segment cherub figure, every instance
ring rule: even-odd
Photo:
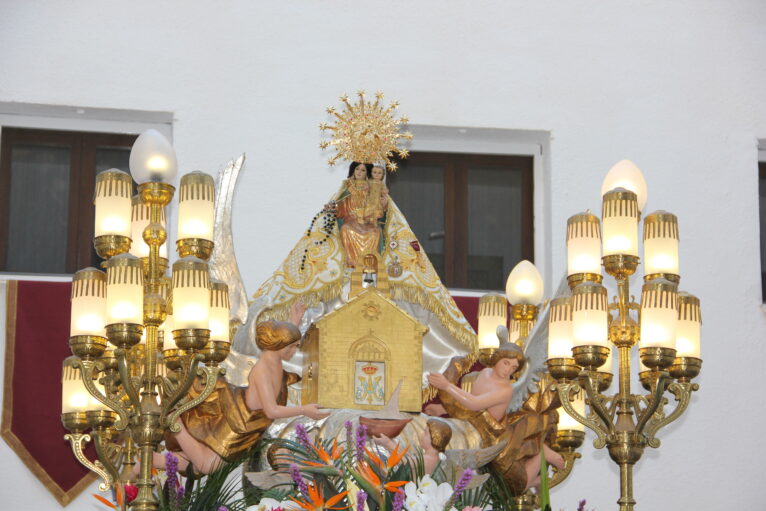
[[[385,183],[385,169],[380,166],[376,165],[372,167],[369,195],[366,212],[366,216],[372,221],[379,221],[384,218],[388,202],[389,190]]]
[[[419,443],[423,458],[425,473],[431,475],[438,465],[451,439],[452,434],[452,430],[443,420],[437,419],[429,419],[426,424],[424,431],[419,440]],[[392,453],[397,443],[385,435],[381,435],[374,437],[375,442]],[[415,466],[417,462],[413,455],[407,456],[411,464]]]
[[[298,301],[291,311],[291,322],[264,321],[256,326],[256,342],[262,353],[248,375],[248,387],[234,387],[221,377],[216,384],[216,388],[208,399],[181,416],[179,433],[166,435],[165,441],[166,449],[179,454],[179,468],[185,469],[189,462],[193,463],[195,471],[207,474],[215,470],[224,459],[229,459],[247,450],[255,444],[274,419],[303,415],[315,420],[325,418],[330,414],[320,411],[317,404],[298,406],[286,406],[287,394],[287,385],[298,380],[297,375],[283,371],[282,362],[291,359],[296,353],[301,334],[297,326],[306,308]],[[155,455],[155,465],[164,466],[164,456]]]
[[[542,454],[551,466],[561,469],[564,465],[564,459],[547,445],[543,445],[542,453],[540,447],[543,438],[547,437],[557,421],[556,408],[559,404],[553,401],[542,403],[525,403],[521,410],[512,414],[506,412],[513,396],[512,377],[524,368],[525,358],[520,348],[513,343],[505,343],[499,347],[491,359],[488,367],[477,373],[472,373],[463,377],[470,385],[470,392],[460,388],[443,374],[431,372],[428,377],[429,383],[439,390],[439,396],[443,404],[430,406],[426,409],[426,413],[437,415],[447,413],[452,417],[466,420],[476,427],[482,438],[482,447],[489,447],[507,440],[507,445],[491,464],[502,473],[511,488],[517,495],[532,487],[539,485],[539,476]]]

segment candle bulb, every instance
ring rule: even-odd
[[[72,280],[70,327],[70,336],[93,336],[105,338],[106,310],[106,287],[107,277],[105,273],[95,268],[89,267],[75,273]]]
[[[513,305],[536,305],[541,302],[544,292],[543,280],[537,268],[530,261],[522,260],[513,269],[510,273],[506,285],[506,295],[509,302]]]
[[[568,276],[579,274],[596,274],[601,275],[601,225],[598,217],[588,212],[572,215],[567,222],[567,258]]]
[[[659,278],[645,283],[642,288],[641,305],[640,339],[639,348],[667,348],[675,350],[678,319],[678,300],[677,285],[665,279]]]
[[[644,254],[645,280],[651,280],[655,277],[661,276],[675,282],[679,281],[679,238],[678,221],[676,216],[665,211],[656,211],[646,216],[644,220]]]
[[[225,283],[211,279],[210,284],[210,312],[209,319],[210,341],[219,341],[230,342],[229,318],[230,310],[230,304],[228,287]]]
[[[130,152],[129,163],[131,174],[139,185],[150,181],[169,183],[173,180],[177,172],[177,163],[175,151],[169,141],[160,133],[152,128],[141,133],[134,143]]]
[[[499,348],[499,339],[497,336],[497,327],[507,325],[507,302],[505,296],[494,293],[482,295],[479,301],[478,316],[478,345],[479,349]]]
[[[117,169],[111,169],[99,173],[96,177],[95,190],[95,237],[111,235],[131,237],[131,191],[132,181],[130,175]]]
[[[629,160],[621,160],[610,169],[604,179],[601,190],[602,197],[608,192],[617,188],[623,188],[631,191],[636,194],[638,211],[643,211],[648,197],[647,184],[641,171],[634,163]]]
[[[125,253],[113,257],[107,261],[106,316],[107,325],[122,323],[143,324],[143,272],[141,261],[133,255]]]
[[[62,370],[62,413],[85,412],[90,409],[91,399],[90,395],[81,379],[80,370],[65,365]]]
[[[573,346],[599,346],[608,347],[607,291],[602,285],[592,282],[583,282],[573,289],[572,303]]]
[[[638,256],[638,228],[639,210],[637,204],[636,194],[623,188],[618,188],[608,192],[603,196],[602,207],[603,231],[603,256],[618,255]]]
[[[178,240],[191,239],[201,239],[213,241],[214,212],[214,201],[215,185],[212,177],[199,171],[195,171],[185,175],[181,179],[179,197]]]
[[[678,295],[678,321],[675,344],[677,357],[686,357],[701,358],[701,351],[700,347],[701,341],[701,313],[700,300],[695,296],[685,292],[680,292]]]
[[[188,256],[176,261],[173,265],[172,279],[173,313],[174,330],[188,329],[208,329],[209,325],[210,305],[208,264],[194,256]]]
[[[573,336],[572,311],[572,299],[569,297],[559,297],[552,300],[550,304],[549,314],[548,335],[548,359],[565,358],[572,358]]]

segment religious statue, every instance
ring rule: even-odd
[[[508,442],[494,460],[491,465],[502,474],[516,496],[539,484],[539,473],[543,454],[548,464],[560,469],[564,466],[564,459],[543,442],[553,431],[558,420],[556,409],[560,404],[552,394],[541,393],[532,395],[517,412],[507,413],[513,396],[512,377],[523,369],[526,361],[520,348],[513,343],[505,343],[493,354],[488,367],[479,372],[466,375],[463,379],[470,387],[470,392],[457,386],[460,361],[453,361],[446,374],[432,373],[428,376],[429,383],[438,390],[442,404],[427,406],[426,413],[434,415],[447,414],[451,417],[466,420],[478,430],[484,448],[504,442]]]
[[[218,380],[213,394],[201,404],[183,414],[180,419],[181,431],[175,434],[167,433],[165,440],[166,450],[179,453],[179,464],[182,469],[191,461],[196,471],[207,474],[216,469],[223,460],[232,458],[252,447],[274,419],[303,416],[316,420],[329,416],[315,404],[299,406],[286,406],[287,396],[287,385],[298,381],[297,375],[283,371],[282,362],[295,356],[301,336],[296,323],[306,309],[300,301],[292,308],[293,322],[264,321],[257,325],[255,342],[262,351],[259,359],[250,371],[246,388],[233,386],[222,378]],[[164,458],[155,460],[161,465]]]
[[[353,268],[358,264],[361,257],[368,253],[380,253],[381,230],[378,222],[384,215],[384,200],[382,179],[378,181],[371,181],[373,165],[369,164],[351,162],[349,170],[349,178],[344,181],[341,189],[334,200],[342,244],[344,249],[346,266]]]

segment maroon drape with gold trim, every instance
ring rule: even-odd
[[[61,376],[62,360],[71,355],[68,345],[71,282],[50,282],[9,281],[7,295],[6,347],[2,421],[0,432],[3,438],[35,475],[64,507],[95,480],[95,476],[77,462],[63,436],[67,433],[60,422],[61,400]],[[85,452],[91,459],[96,459],[92,447]]]

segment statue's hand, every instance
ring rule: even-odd
[[[429,373],[428,378],[429,384],[437,389],[442,390],[446,389],[450,384],[450,383],[444,375],[440,373]]]
[[[393,440],[387,436],[383,434],[373,437],[376,443],[384,448],[390,452],[393,451],[397,444]]]
[[[432,416],[438,416],[447,415],[447,411],[442,404],[435,403],[431,403],[426,406],[424,410],[425,414]]]
[[[307,308],[302,299],[298,298],[292,305],[290,311],[290,321],[297,326],[299,326],[302,318]]]
[[[319,420],[327,417],[330,415],[329,412],[325,412],[321,411],[319,405],[315,403],[310,404],[301,406],[303,415],[310,418],[314,420]]]

